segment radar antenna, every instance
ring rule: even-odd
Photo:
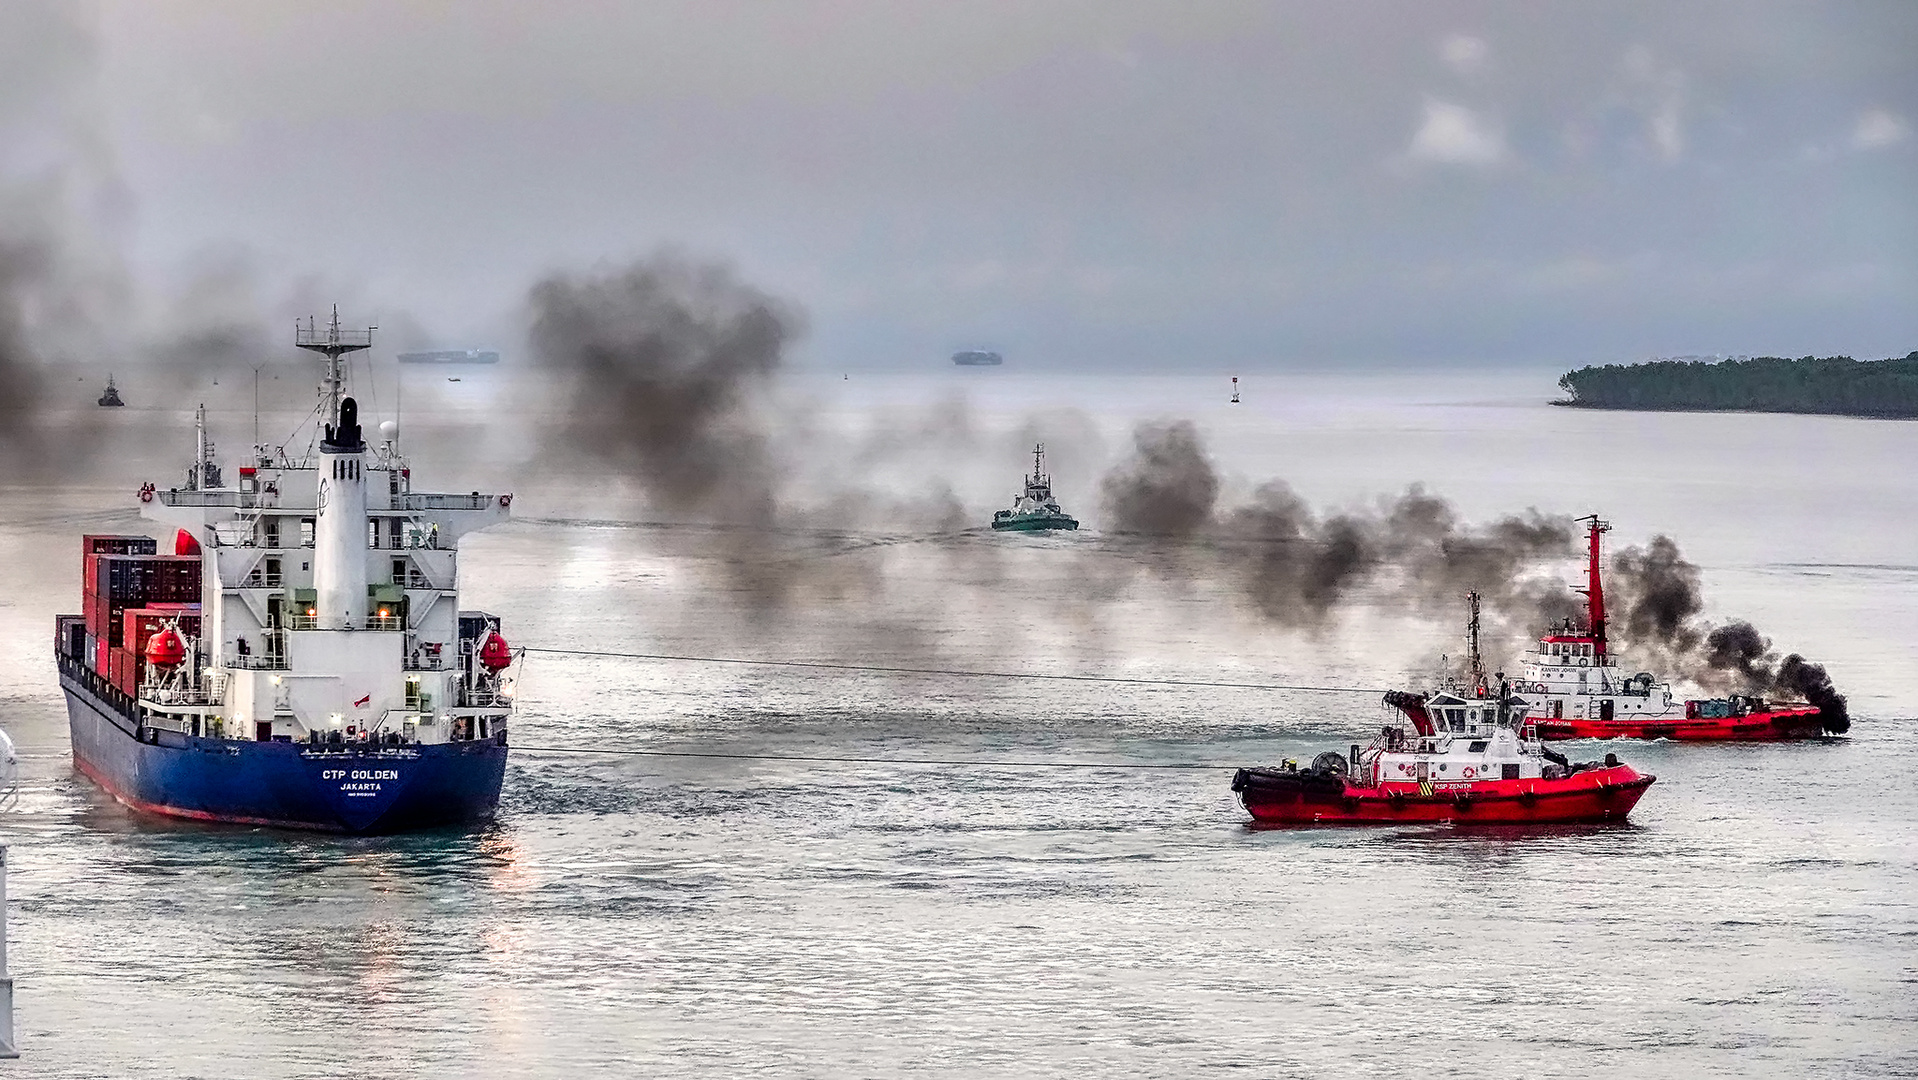
[[[344,382],[340,361],[341,357],[349,353],[369,349],[372,344],[372,335],[377,326],[372,326],[362,331],[345,331],[341,329],[337,305],[333,305],[331,320],[328,329],[320,330],[310,315],[306,327],[296,326],[296,347],[320,353],[327,357],[327,371],[320,387],[326,414],[324,422],[337,425]]]

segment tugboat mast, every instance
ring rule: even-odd
[[[1480,646],[1480,622],[1481,596],[1476,590],[1468,592],[1469,615],[1467,629],[1469,671],[1472,679],[1473,688],[1481,693],[1487,689],[1487,679]]]
[[[1606,615],[1601,576],[1601,535],[1610,529],[1611,525],[1595,514],[1578,520],[1588,523],[1589,533],[1588,582],[1584,591],[1588,599],[1588,632],[1593,641],[1595,662],[1601,667],[1606,663],[1607,651]]]

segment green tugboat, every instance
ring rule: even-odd
[[[994,530],[1021,531],[1077,530],[1079,522],[1064,512],[1051,494],[1050,479],[1043,469],[1044,446],[1041,442],[1034,447],[1034,472],[1025,479],[1024,493],[1016,499],[1012,509],[997,511],[991,525]]]

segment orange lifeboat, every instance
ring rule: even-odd
[[[149,638],[144,651],[146,660],[150,665],[161,668],[174,668],[185,662],[187,655],[186,646],[180,635],[174,627],[166,626]]]
[[[490,633],[480,650],[478,656],[479,661],[489,672],[496,673],[512,664],[513,658],[512,650],[504,638],[497,631]]]

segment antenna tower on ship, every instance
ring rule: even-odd
[[[1487,680],[1480,647],[1480,624],[1481,596],[1474,590],[1468,593],[1469,614],[1467,632],[1469,672],[1475,689],[1481,691],[1487,689]]]
[[[1041,485],[1049,485],[1049,480],[1042,471],[1044,443],[1036,443],[1034,452],[1035,458],[1033,477],[1033,483]]]
[[[296,347],[320,353],[327,357],[328,366],[321,390],[325,404],[325,423],[338,424],[344,383],[340,357],[350,353],[370,349],[375,326],[359,331],[342,331],[337,308],[334,304],[329,328],[320,331],[310,315],[306,327],[296,326]]]

